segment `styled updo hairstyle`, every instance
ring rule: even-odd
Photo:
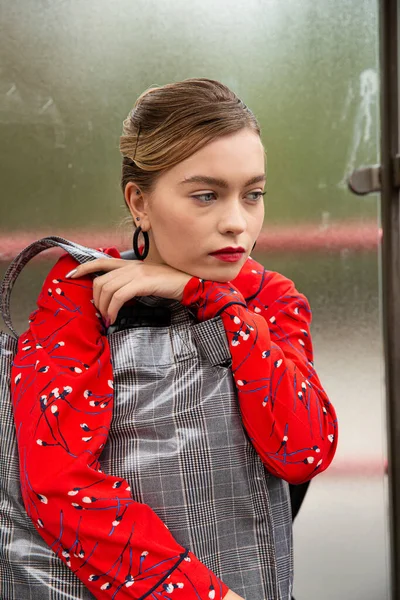
[[[260,127],[253,113],[228,87],[217,81],[204,78],[186,80],[148,89],[140,95],[131,111],[123,124],[123,131],[120,141],[120,150],[123,157],[122,166],[121,186],[123,193],[128,182],[134,182],[144,192],[151,192],[159,175],[188,157],[216,138],[237,132],[244,128],[251,128],[260,135]]]

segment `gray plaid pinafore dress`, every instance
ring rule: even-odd
[[[292,536],[288,484],[267,472],[244,431],[230,366],[230,354],[221,318],[198,323],[181,303],[151,297],[139,299],[142,305],[169,312],[169,323],[129,323],[129,318],[119,319],[120,329],[111,328],[108,333],[114,377],[114,412],[108,440],[100,458],[102,470],[129,480],[134,500],[148,504],[167,525],[178,542],[188,548],[233,590],[248,600],[289,600],[292,587]],[[17,276],[29,259],[49,247],[60,246],[82,263],[104,255],[99,251],[53,236],[35,242],[23,250],[10,266],[3,281],[1,302],[3,318],[14,334],[0,334],[0,600],[87,600],[93,597],[84,586],[45,544],[26,515],[20,492],[18,456],[10,396],[10,368],[18,344],[9,314],[9,297]],[[131,252],[125,252],[122,258],[134,258]]]

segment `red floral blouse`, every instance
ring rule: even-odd
[[[65,279],[65,274],[77,265],[69,254],[64,254],[48,274],[37,302],[38,307],[30,316],[28,329],[20,337],[12,369],[11,388],[20,460],[21,489],[26,510],[43,539],[83,582],[97,599],[222,599],[228,591],[226,586],[186,548],[181,546],[150,507],[132,499],[128,481],[100,471],[99,458],[108,436],[113,410],[113,373],[105,325],[93,302],[92,275],[76,279]],[[274,475],[292,483],[304,482],[326,469],[332,461],[337,443],[337,418],[314,369],[312,345],[309,328],[311,314],[307,299],[297,292],[292,282],[278,273],[268,271],[249,257],[236,279],[228,283],[217,283],[193,277],[185,287],[182,304],[194,311],[200,321],[220,315],[224,324],[232,359],[232,371],[237,390],[244,427],[267,469]],[[113,257],[121,258],[115,247],[101,250]]]

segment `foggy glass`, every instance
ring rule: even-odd
[[[313,480],[294,527],[296,600],[385,599],[389,595],[383,351],[381,336],[378,259],[379,239],[379,196],[356,197],[347,190],[346,179],[350,172],[361,165],[379,162],[378,49],[377,1],[373,0],[284,0],[174,0],[166,3],[154,0],[84,1],[15,0],[2,3],[3,34],[0,38],[0,175],[2,186],[0,214],[0,276],[15,251],[44,234],[59,234],[87,245],[115,245],[122,251],[131,245],[131,228],[119,224],[128,215],[119,186],[120,158],[118,147],[121,124],[137,97],[147,87],[191,77],[217,78],[231,87],[259,118],[268,159],[265,233],[253,256],[264,265],[293,279],[298,289],[308,296],[313,310],[313,337],[317,371],[339,415],[339,448],[330,470]],[[13,314],[19,333],[23,331],[44,278],[55,258],[48,252],[46,260],[34,260],[24,271],[14,293]]]

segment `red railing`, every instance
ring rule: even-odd
[[[311,223],[303,223],[287,225],[266,225],[259,237],[257,244],[257,251],[284,252],[309,252],[313,253],[351,251],[372,251],[377,250],[382,234],[376,222],[370,221],[349,221],[332,223],[324,226]],[[131,233],[114,228],[93,230],[87,229],[62,229],[60,227],[49,230],[24,231],[6,232],[0,233],[0,261],[9,261],[14,257],[26,246],[37,239],[50,235],[58,235],[90,247],[99,247],[116,246],[120,251],[131,247]],[[38,256],[45,259],[49,251]]]

